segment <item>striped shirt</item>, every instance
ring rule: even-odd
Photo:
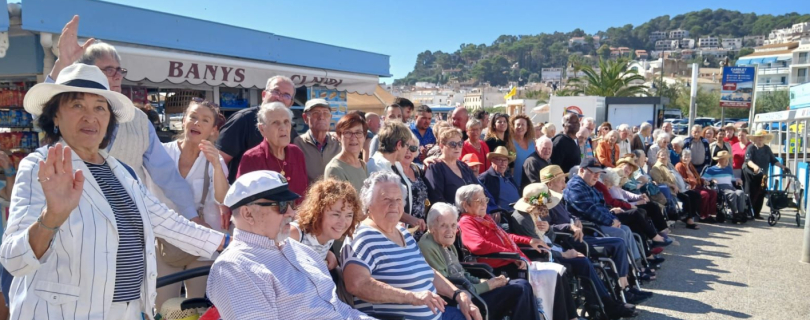
[[[396,288],[414,292],[429,291],[437,293],[433,283],[435,273],[433,269],[428,265],[421,253],[414,239],[406,229],[400,226],[398,228],[405,240],[405,247],[401,247],[387,238],[377,229],[361,224],[356,230],[353,238],[347,238],[342,251],[342,257],[344,267],[350,264],[356,264],[369,270],[372,278]],[[355,308],[367,313],[372,312],[404,316],[409,319],[426,320],[433,320],[441,318],[441,313],[433,314],[427,306],[415,306],[407,304],[383,303],[372,304],[355,297]]]
[[[113,302],[122,302],[140,299],[145,270],[145,260],[144,253],[145,243],[143,221],[135,203],[116,177],[106,162],[100,165],[85,162],[93,177],[97,182],[113,211],[118,229],[119,241],[116,257],[116,272]]]
[[[727,166],[721,169],[719,166],[711,166],[704,171],[703,178],[710,180],[716,180],[718,185],[726,185],[733,186],[733,172],[731,166]]]

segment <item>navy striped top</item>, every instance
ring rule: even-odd
[[[436,292],[433,282],[434,278],[434,271],[426,262],[414,239],[406,229],[400,226],[397,227],[404,237],[406,247],[401,247],[386,237],[377,229],[361,224],[356,230],[353,238],[346,238],[342,252],[344,267],[350,264],[356,264],[368,269],[373,279],[387,284],[393,287],[413,292],[428,291]],[[355,297],[355,308],[366,313],[371,311],[404,316],[409,319],[424,320],[433,320],[441,318],[441,311],[434,315],[427,306],[415,306],[408,304],[380,303],[373,304]]]
[[[106,163],[99,165],[85,162],[93,177],[97,182],[114,213],[119,236],[119,240],[116,258],[116,273],[113,302],[125,302],[140,299],[145,270],[145,258],[144,254],[145,242],[143,220],[134,202],[115,175],[112,170]]]

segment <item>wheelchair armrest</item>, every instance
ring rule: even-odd
[[[373,312],[366,312],[367,315],[380,320],[406,320],[405,316],[385,313],[376,313],[372,311]]]
[[[493,259],[504,260],[522,260],[522,258],[518,253],[506,252],[496,252],[498,253],[493,253],[481,255],[470,255],[470,257],[479,258]]]
[[[180,306],[181,310],[195,309],[200,308],[209,308],[214,305],[206,298],[190,298],[183,301]]]
[[[486,279],[495,277],[494,273],[494,269],[490,266],[486,264],[480,263],[462,262],[461,264],[465,271],[469,273],[473,276]]]
[[[208,275],[210,271],[211,266],[206,266],[185,270],[172,274],[161,277],[156,280],[156,287],[159,288],[171,284],[183,281],[194,278]]]

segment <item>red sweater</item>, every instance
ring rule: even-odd
[[[470,143],[468,139],[463,145],[461,157],[463,158],[466,154],[474,153],[482,164],[479,168],[479,172],[476,173],[476,176],[482,174],[491,167],[490,162],[487,158],[487,155],[490,151],[486,143],[479,140],[479,144],[481,149],[479,153]]]
[[[606,205],[611,208],[618,207],[627,210],[632,208],[631,204],[625,201],[613,198],[608,189],[601,181],[597,181],[594,187],[602,193],[604,197]]]
[[[476,221],[474,217],[469,214],[463,214],[459,221],[459,227],[461,231],[462,241],[465,247],[469,249],[472,254],[476,255],[480,255],[503,252],[519,253],[524,259],[529,260],[520,249],[515,250],[518,244],[528,245],[532,238],[513,234],[508,234],[508,241],[502,241],[499,233],[506,234],[492,219],[488,214],[483,218],[488,222],[487,224]],[[505,266],[513,262],[509,260],[487,259],[479,259],[479,262],[488,264],[494,268]]]
[[[237,178],[242,175],[253,171],[264,170],[268,170],[281,173],[283,171],[288,183],[289,189],[302,197],[296,200],[296,204],[300,204],[303,200],[308,187],[308,178],[305,163],[305,158],[303,153],[295,144],[289,144],[285,149],[285,160],[280,160],[275,157],[269,149],[269,145],[265,140],[255,147],[245,152],[242,156],[237,173]]]

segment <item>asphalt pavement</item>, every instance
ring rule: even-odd
[[[658,273],[658,280],[642,285],[644,289],[656,293],[653,297],[640,305],[641,315],[635,319],[643,320],[694,319],[810,319],[810,265],[799,262],[802,247],[803,229],[795,225],[795,210],[783,210],[781,221],[771,228],[763,219],[743,224],[701,224],[701,230],[689,230],[681,223],[676,224],[672,237],[680,243],[667,247],[663,255],[667,260]],[[763,207],[763,216],[767,216],[768,209]]]

